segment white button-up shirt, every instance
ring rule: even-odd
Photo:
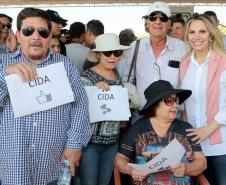
[[[203,64],[198,64],[192,53],[191,60],[181,86],[182,89],[189,89],[192,91],[192,95],[185,102],[185,107],[186,109],[188,122],[194,127],[197,128],[207,125],[206,104],[207,78],[208,76],[208,65],[210,57],[210,52]],[[211,145],[208,138],[201,143],[203,151],[206,156],[221,155],[226,154],[226,97],[226,70],[221,74],[220,83],[220,90],[219,107],[220,105],[219,112],[216,114],[215,119],[216,121],[224,125],[221,128],[221,134],[223,142],[220,144]]]
[[[157,58],[154,55],[151,45],[150,37],[148,37],[141,39],[137,58],[136,71],[136,83],[141,104],[140,109],[145,105],[146,101],[144,94],[145,89],[152,83],[160,79],[166,80],[170,82],[174,87],[177,87],[179,82],[179,65],[177,68],[168,66],[170,60],[174,60],[180,62],[186,51],[186,47],[184,42],[178,39],[167,36],[166,46]],[[132,48],[127,61],[123,61],[123,67],[119,67],[119,72],[122,76],[122,81],[127,81],[127,79],[135,48],[135,41],[132,45]],[[131,77],[131,82],[134,77],[134,73],[132,70]]]

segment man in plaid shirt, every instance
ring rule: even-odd
[[[87,144],[91,136],[91,130],[89,121],[88,106],[88,100],[84,88],[77,71],[69,59],[62,55],[51,52],[48,48],[51,38],[51,21],[47,13],[42,10],[34,8],[25,8],[19,14],[17,20],[17,36],[20,47],[16,52],[1,56],[0,71],[0,177],[2,185],[38,185],[55,184],[58,177],[61,165],[60,162],[67,158],[69,161],[72,175],[75,175],[75,168],[79,161],[81,156],[81,148]],[[36,68],[44,67],[58,62],[63,62],[74,96],[74,101],[54,108],[18,118],[14,118],[14,115],[5,79],[5,75],[16,74],[20,76],[24,82],[28,82],[37,78]],[[21,94],[21,96],[26,96],[26,94]]]

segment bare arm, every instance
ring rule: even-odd
[[[199,128],[187,129],[186,132],[188,132],[187,136],[194,136],[191,140],[196,142],[198,144],[200,143],[211,135],[213,132],[221,127],[221,124],[219,123],[215,120],[212,121],[212,122],[204,126]]]
[[[203,172],[207,167],[207,162],[205,157],[203,153],[204,152],[194,152],[194,160],[191,162],[190,163],[186,163],[187,167],[186,171],[186,175],[192,176],[196,176]]]
[[[128,165],[128,163],[129,159],[124,155],[119,153],[117,153],[115,160],[115,166],[118,168],[121,173],[128,174],[132,176],[133,180],[142,182],[149,174],[146,174],[142,172],[140,172],[133,168]]]
[[[69,161],[70,167],[71,172],[72,176],[75,176],[75,170],[77,165],[78,167],[79,163],[82,153],[80,149],[73,149],[65,148],[61,157],[61,162],[63,162],[65,158],[66,159]]]
[[[188,163],[179,163],[176,165],[171,167],[171,171],[173,172],[175,176],[180,177],[182,177],[186,175],[189,176],[197,176],[203,172],[206,169],[207,165],[206,159],[203,153],[204,152],[195,152],[194,155],[194,160],[192,162]]]

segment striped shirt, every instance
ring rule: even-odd
[[[42,60],[41,64],[33,65],[37,68],[44,67],[57,62],[64,62],[64,66],[74,95],[74,102],[66,104],[44,111],[25,116],[15,119],[5,80],[5,75],[7,75],[4,70],[7,65],[17,63],[23,61],[29,61],[19,49],[14,53],[2,55],[0,59],[0,87],[0,158],[0,178],[3,185],[45,185],[55,180],[59,175],[59,170],[61,166],[59,162],[62,153],[65,147],[73,149],[79,149],[87,144],[92,134],[89,121],[88,106],[88,99],[79,75],[70,60],[62,55],[49,51],[48,56]],[[22,94],[21,96],[27,96]]]

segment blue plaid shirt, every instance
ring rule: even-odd
[[[65,69],[74,94],[74,102],[63,105],[47,110],[18,118],[14,118],[14,115],[5,80],[5,75],[7,75],[4,70],[7,65],[23,61],[29,61],[22,53],[20,49],[13,53],[2,55],[0,59],[0,142],[0,178],[3,185],[44,185],[57,179],[61,165],[59,162],[62,152],[65,147],[73,149],[79,149],[87,144],[91,136],[91,129],[89,121],[88,106],[88,99],[82,83],[78,73],[70,60],[62,55],[53,53],[50,50],[48,55],[40,64],[35,65],[37,69],[58,62],[64,62]],[[21,94],[21,96],[26,96],[26,94]]]

